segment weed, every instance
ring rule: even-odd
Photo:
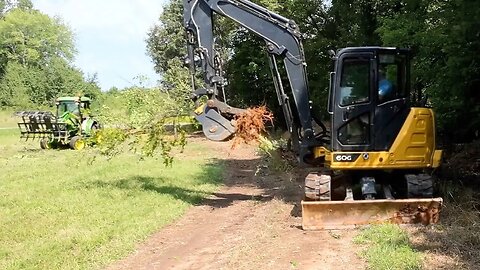
[[[457,182],[447,181],[444,180],[441,184],[439,189],[444,199],[444,204],[441,214],[441,223],[433,230],[428,231],[421,233],[428,239],[434,239],[436,243],[441,243],[442,247],[441,251],[437,251],[434,245],[427,242],[422,243],[422,245],[436,253],[440,252],[450,257],[459,259],[459,263],[469,268],[480,264],[480,193],[472,188],[464,186]]]
[[[281,139],[275,140],[271,139],[261,136],[259,139],[259,145],[258,149],[259,153],[263,156],[267,163],[267,167],[274,171],[283,173],[293,170],[293,165],[291,154],[287,150],[287,142]]]

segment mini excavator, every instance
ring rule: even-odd
[[[301,163],[309,165],[315,169],[305,177],[305,195],[302,203],[302,225],[304,230],[348,228],[360,225],[381,222],[430,224],[438,222],[442,199],[433,197],[433,185],[432,170],[440,165],[442,151],[436,149],[434,112],[430,108],[413,106],[410,97],[410,50],[390,47],[349,47],[333,52],[334,70],[330,74],[330,84],[327,111],[330,116],[330,129],[315,118],[309,98],[306,64],[299,27],[295,22],[247,0],[184,0],[184,25],[186,32],[188,48],[187,62],[191,69],[193,90],[192,99],[197,102],[202,98],[207,101],[195,110],[196,118],[202,125],[203,132],[208,139],[215,141],[227,140],[235,134],[235,115],[242,113],[244,109],[232,107],[226,103],[222,62],[219,52],[215,50],[213,23],[214,14],[226,17],[265,40],[275,89],[292,141],[292,147]],[[197,67],[201,69],[206,87],[195,89],[195,75]],[[282,60],[290,85],[283,84],[277,59]]]

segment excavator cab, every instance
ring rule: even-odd
[[[332,116],[332,139],[331,151],[385,151],[391,147],[409,112],[410,105],[409,98],[410,87],[409,80],[409,51],[405,49],[373,47],[359,47],[357,48],[346,48],[339,51],[335,59],[335,69],[331,84],[334,90],[330,92],[330,101],[329,112]]]
[[[427,172],[439,166],[442,150],[436,150],[434,116],[433,111],[429,108],[411,106],[410,97],[410,58],[408,49],[377,47],[355,47],[340,50],[334,57],[335,67],[331,75],[328,111],[331,115],[331,131],[330,146],[313,147],[315,155],[322,160],[325,167],[309,174],[305,180],[305,199],[302,203],[302,214],[303,228],[307,230],[331,228],[342,228],[375,222],[418,223],[428,224],[437,222],[442,202],[442,198],[433,198],[433,177]]]

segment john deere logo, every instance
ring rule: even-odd
[[[336,154],[334,158],[337,162],[350,162],[354,161],[358,158],[359,154]]]

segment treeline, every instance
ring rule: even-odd
[[[59,19],[50,17],[34,9],[30,0],[0,0],[0,108],[12,107],[26,109],[39,106],[52,105],[57,96],[84,94],[93,98],[101,94],[95,75],[87,78],[79,69],[73,66],[73,59],[76,52],[72,31]]]
[[[437,117],[437,125],[443,137],[451,141],[468,141],[479,136],[480,120],[480,0],[333,0],[328,3],[318,0],[256,0],[256,2],[296,22],[304,34],[304,46],[307,59],[311,97],[314,103],[314,110],[325,115],[326,100],[328,85],[328,73],[332,68],[328,50],[351,46],[372,46],[407,47],[413,51],[412,92],[417,98],[419,93],[428,97],[428,103],[435,109]],[[264,41],[227,20],[217,18],[216,23],[217,42],[228,60],[225,66],[228,82],[228,97],[231,104],[241,106],[248,106],[265,103],[280,115],[268,65],[267,56],[264,49]],[[147,42],[149,53],[155,63],[157,72],[163,74],[180,72],[179,66],[186,52],[182,22],[182,0],[170,0],[165,7],[157,25],[151,29]]]

